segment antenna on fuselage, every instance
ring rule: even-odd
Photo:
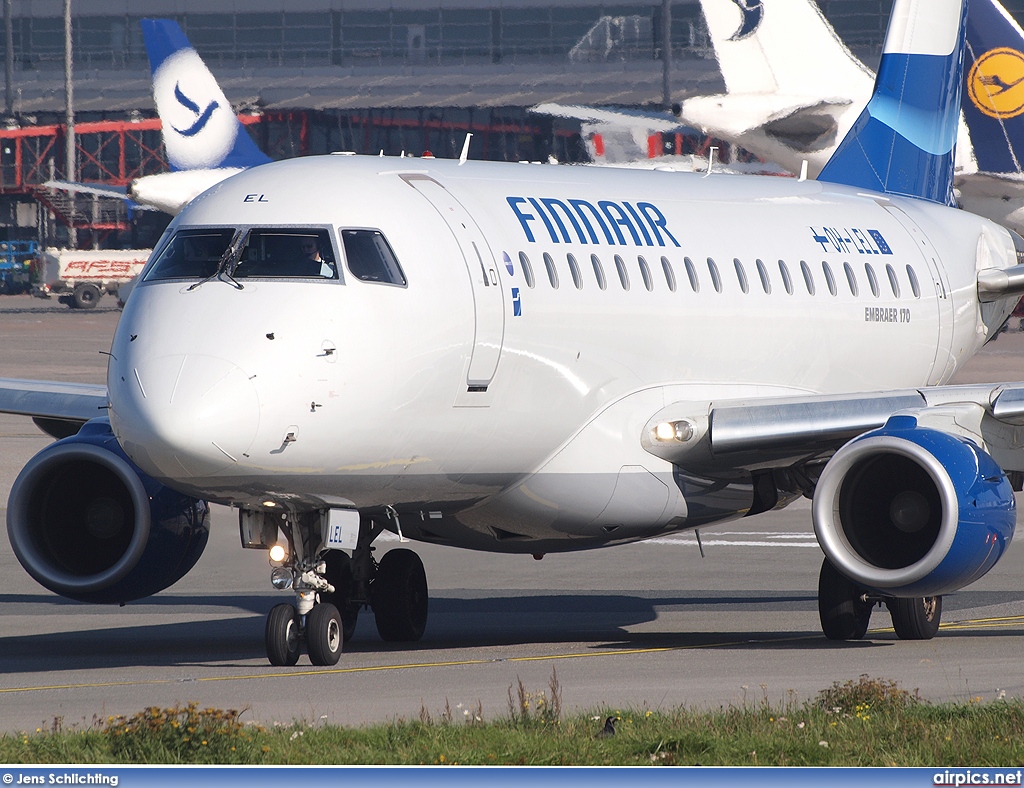
[[[468,159],[470,141],[473,135],[471,132],[467,132],[459,160],[459,166],[465,164]]]
[[[717,146],[712,146],[709,148],[709,152],[707,165],[707,169],[703,177],[708,177],[712,173],[712,169],[715,153],[718,149]]]
[[[803,182],[807,180],[808,172],[808,162],[805,158],[801,163],[801,167],[799,176],[798,181]]]

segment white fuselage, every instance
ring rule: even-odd
[[[668,404],[686,402],[706,414],[709,402],[808,393],[871,391],[943,383],[985,342],[989,328],[976,299],[976,268],[1014,264],[1012,244],[1006,232],[970,214],[910,200],[888,199],[814,181],[616,170],[334,156],[297,159],[254,168],[223,182],[189,205],[170,227],[329,227],[337,245],[341,228],[378,229],[389,242],[409,282],[406,287],[359,280],[343,264],[341,280],[208,280],[142,281],[127,304],[114,340],[108,378],[111,423],[122,446],[144,471],[181,490],[215,501],[259,508],[268,499],[290,510],[347,506],[397,512],[407,535],[483,549],[532,552],[594,546],[743,514],[748,505],[727,503],[681,479],[678,469],[643,450],[640,438],[651,417]],[[550,255],[558,286],[550,283],[544,255]],[[525,279],[521,252],[532,266],[532,285]],[[617,255],[628,277],[628,289],[619,281]],[[598,257],[605,285],[601,288],[591,255]],[[707,258],[717,265],[716,287]],[[687,258],[699,289],[691,287]]]

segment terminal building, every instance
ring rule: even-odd
[[[590,0],[176,0],[147,0],[144,16],[131,0],[71,0],[77,178],[82,180],[123,186],[136,177],[166,169],[151,91],[149,67],[139,21],[142,16],[177,19],[264,151],[274,158],[349,150],[364,153],[458,156],[467,132],[472,132],[471,157],[516,161],[583,161],[588,157],[578,126],[528,111],[542,102],[663,109],[663,4],[658,1],[601,3]],[[133,223],[121,201],[56,193],[40,184],[68,173],[64,155],[64,5],[62,0],[10,0],[9,38],[0,34],[6,65],[4,124],[0,128],[0,238],[35,238],[47,243],[124,245],[141,241],[127,233]],[[723,89],[697,0],[671,1],[670,83],[673,100]],[[892,0],[817,0],[823,12],[854,53],[873,69],[877,64]],[[1024,19],[1024,0],[1003,0],[1012,14]]]

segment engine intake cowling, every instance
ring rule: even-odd
[[[208,504],[177,492],[143,474],[121,450],[105,418],[89,421],[78,434],[50,445],[30,460],[13,485],[7,511],[8,532],[14,552],[27,572],[43,586],[63,596],[90,603],[121,603],[149,596],[172,585],[192,568],[204,550],[209,532]]]
[[[827,464],[815,489],[812,511],[816,538],[829,560],[844,574],[861,585],[895,597],[923,597],[953,592],[980,578],[1000,559],[1012,537],[1015,524],[1015,504],[1012,489],[1004,472],[989,455],[971,441],[939,430],[921,427],[913,416],[894,416],[881,428],[859,437],[842,447]]]

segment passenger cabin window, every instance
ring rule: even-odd
[[[854,271],[849,263],[844,263],[844,269],[851,294],[856,298],[859,294],[859,289]]]
[[[381,232],[373,230],[342,229],[341,232],[348,269],[360,281],[406,286],[407,282],[394,253]]]
[[[878,298],[880,294],[877,279],[873,268],[869,263],[865,263],[865,269],[871,291],[874,297]]]
[[[332,248],[327,231],[284,228],[253,228],[249,232],[231,275],[234,279],[255,278],[312,278],[337,279],[337,271]],[[386,247],[383,236],[374,231],[354,231],[367,235],[363,243],[371,246],[370,255],[376,256],[374,235],[379,236],[381,243]],[[386,255],[393,261],[392,253],[387,248]],[[404,285],[406,280],[402,276],[398,284]]]
[[[715,262],[710,256],[707,260],[708,269],[712,279],[713,286],[718,293],[722,293],[722,284],[719,272]]]
[[[741,291],[745,294],[749,293],[749,288],[745,270],[741,262],[738,258],[734,258],[734,265],[738,281]]]
[[[551,255],[545,252],[543,258],[551,288],[558,289],[559,285],[559,281],[557,271],[555,267],[553,259]]]
[[[630,285],[628,275],[623,259],[619,255],[615,255],[614,260],[620,282],[623,289],[627,291],[630,289]]]
[[[780,259],[778,262],[780,273],[787,294],[792,295],[794,293],[792,282],[788,268],[784,261]]]
[[[920,288],[916,273],[911,265],[907,265],[906,268],[911,287],[914,297],[919,299],[921,297],[920,292]]]
[[[667,285],[670,291],[671,292],[675,292],[677,288],[674,271],[671,263],[667,257],[662,256],[661,261]]]
[[[895,270],[893,268],[890,264],[886,264],[886,270],[893,296],[896,298],[900,298],[900,288]]]
[[[162,249],[159,256],[146,276],[146,281],[153,281],[175,279],[204,279],[215,275],[236,231],[234,228],[180,229]]]
[[[519,255],[520,266],[526,282],[527,286],[532,289],[535,285],[535,282],[531,264],[525,252],[520,252]]]
[[[684,265],[691,288],[694,293],[699,293],[700,289],[699,280],[693,263],[688,257],[684,257]]]
[[[771,294],[772,290],[771,284],[768,272],[765,265],[762,260],[758,259],[756,261],[756,265],[763,289],[766,294]]]
[[[805,261],[801,261],[800,266],[802,274],[808,294],[812,296],[815,295],[816,290],[812,274],[809,267]]]
[[[591,260],[597,282],[600,290],[605,290],[607,286],[602,264],[596,254],[591,254]]]
[[[575,287],[578,289],[583,289],[583,281],[579,267],[576,258],[571,254],[567,254],[567,260],[574,283]]]
[[[638,265],[646,288],[649,292],[653,290],[653,280],[647,262],[642,256],[638,256]]]
[[[837,296],[837,288],[835,279],[831,268],[826,261],[822,261],[822,268],[830,294],[833,296]]]

